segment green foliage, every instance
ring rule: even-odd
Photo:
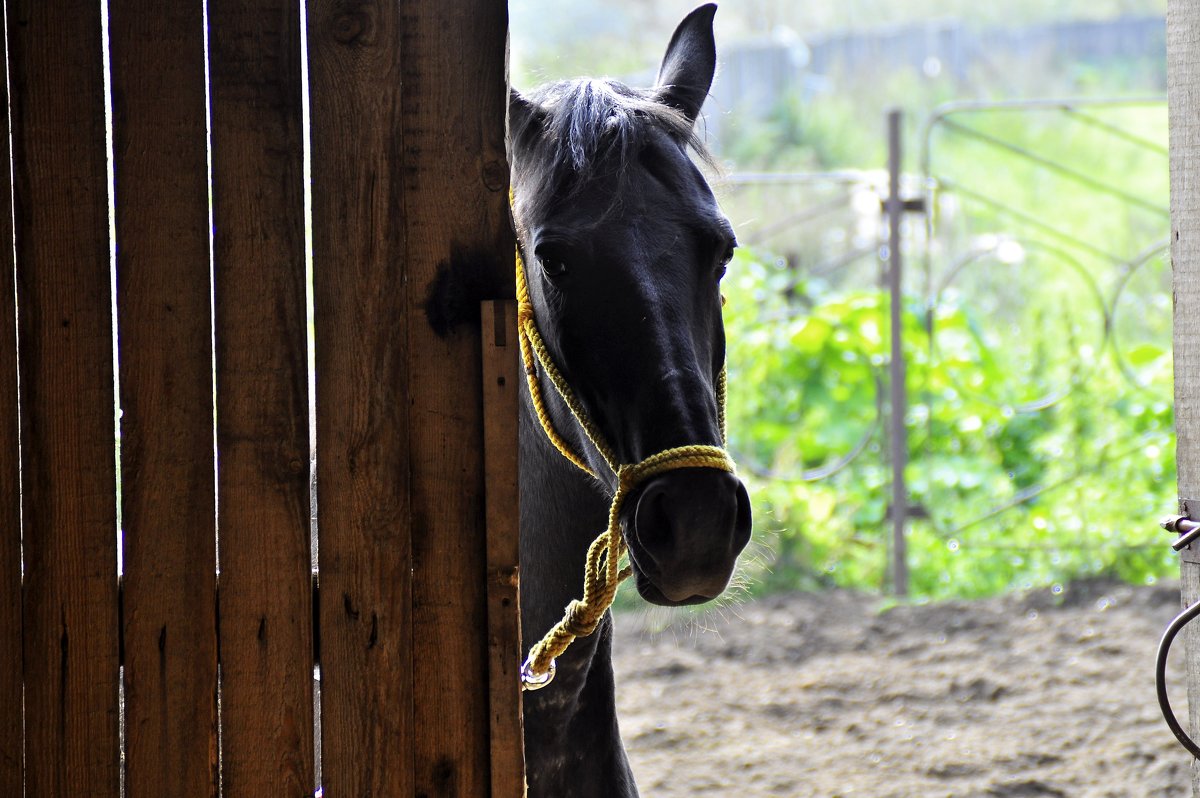
[[[919,221],[908,225],[904,341],[907,370],[908,489],[918,515],[908,530],[911,588],[917,596],[977,595],[1102,573],[1140,582],[1175,572],[1177,564],[1154,520],[1175,503],[1170,340],[1170,272],[1163,248],[1168,231],[1165,106],[1141,104],[959,111],[926,129],[926,113],[908,113],[908,171],[931,180],[932,239]],[[889,355],[887,297],[874,286],[870,255],[829,271],[852,248],[868,251],[878,243],[878,173],[862,172],[862,184],[729,189],[722,202],[756,252],[741,255],[727,278],[732,446],[753,483],[759,537],[770,542],[773,560],[758,578],[761,589],[829,584],[878,589],[887,582],[890,481],[884,393]],[[949,84],[899,73],[853,94],[782,103],[766,127],[736,132],[731,141],[736,162],[747,169],[847,169],[883,163],[881,129],[862,121],[889,94],[918,109],[948,98]],[[831,208],[785,231],[757,234],[817,206]],[[1089,73],[1097,91],[1128,77]],[[909,194],[927,184],[909,182]]]
[[[1021,412],[1011,403],[996,400],[993,389],[1014,383],[1010,357],[985,345],[987,320],[965,301],[934,308],[909,296],[903,321],[910,407],[906,419],[910,443],[908,481],[913,504],[929,515],[910,524],[909,549],[913,593],[920,596],[982,595],[1020,586],[1061,582],[1084,575],[1107,573],[1138,581],[1156,578],[1175,566],[1152,521],[1173,501],[1173,436],[1166,351],[1145,344],[1130,358],[1158,368],[1147,389],[1132,386],[1107,345],[1102,353],[1089,350],[1090,342],[1066,343],[1048,327],[1045,336],[1060,341],[1053,357],[1089,367],[1047,361],[1042,373],[1026,374],[1018,382],[1035,394],[1057,387],[1062,396],[1045,408]],[[876,587],[884,584],[890,528],[886,520],[890,478],[878,392],[887,377],[887,294],[870,290],[819,291],[795,283],[786,269],[750,254],[740,254],[726,279],[729,340],[731,446],[754,491],[759,534],[772,541],[776,559],[758,581],[764,588],[818,584]],[[863,450],[838,471],[825,473],[860,443]]]

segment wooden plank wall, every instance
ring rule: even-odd
[[[118,592],[112,316],[102,6],[80,0],[17,0],[6,5],[12,102],[13,193],[0,189],[0,791],[26,796],[118,796],[175,796],[309,796],[316,785],[312,667],[321,652],[324,795],[520,796],[524,791],[520,737],[516,584],[515,373],[511,306],[497,303],[484,337],[472,323],[439,337],[426,318],[427,289],[444,269],[485,268],[473,281],[512,296],[505,146],[507,7],[501,0],[309,1],[306,32],[295,0],[207,0],[207,66],[204,4],[110,0],[110,30],[123,544],[123,592]],[[310,498],[301,35],[311,47],[313,234],[321,605],[315,623],[310,561]],[[119,665],[124,664],[125,752],[120,751]],[[490,409],[479,381],[486,360]]]
[[[114,796],[119,788],[118,628],[113,367],[102,25],[100,4],[83,0],[25,0],[7,3],[12,105],[23,469],[24,556],[23,649],[25,706],[25,796]]]

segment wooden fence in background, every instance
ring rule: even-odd
[[[299,0],[107,1],[46,0],[8,0],[5,32],[11,113],[0,136],[0,464],[0,795],[29,796],[237,796],[312,796],[319,766],[324,796],[513,796],[522,794],[515,586],[515,359],[508,306],[488,306],[502,320],[439,338],[425,320],[426,288],[454,250],[511,253],[505,145],[507,7],[503,0],[308,1],[306,31]],[[305,225],[312,233],[317,509],[311,505]],[[310,93],[312,215],[305,216],[304,37]],[[319,578],[312,572],[310,513],[319,509]],[[111,93],[112,236],[105,97]],[[320,712],[314,712],[314,664],[320,663]]]

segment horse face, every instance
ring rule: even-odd
[[[737,242],[703,175],[687,155],[691,127],[712,77],[711,9],[705,6],[684,20],[668,48],[657,90],[643,92],[605,81],[580,81],[552,86],[529,99],[514,96],[512,151],[516,217],[537,323],[556,363],[621,463],[634,463],[665,449],[690,444],[722,445],[716,389],[725,354],[719,282]],[[690,468],[668,471],[640,485],[625,501],[621,518],[641,596],[657,604],[694,604],[716,597],[727,585],[738,555],[749,539],[751,520],[747,490],[735,476],[717,469]],[[608,474],[602,459],[579,441],[597,474]],[[555,419],[560,432],[577,429],[568,415]]]

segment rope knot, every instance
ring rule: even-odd
[[[578,600],[573,600],[568,606],[562,624],[562,629],[576,638],[590,636],[595,630],[603,616],[603,609],[598,613],[591,607]]]
[[[525,323],[534,320],[534,312],[532,304],[527,301],[520,301],[517,305],[517,320],[519,326],[524,326]]]

